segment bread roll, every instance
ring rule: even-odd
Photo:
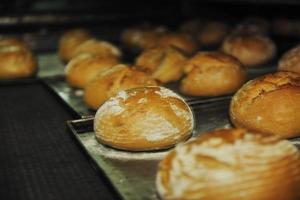
[[[190,55],[194,53],[197,49],[198,48],[196,44],[196,42],[190,35],[182,33],[166,33],[161,36],[159,40],[159,46],[161,47],[165,47],[172,46],[176,47],[181,50]]]
[[[133,88],[138,87],[149,86],[153,86],[157,85],[157,81],[145,73],[137,70],[129,66],[120,64],[115,66],[114,67],[99,74],[97,76],[95,79],[87,84],[84,91],[84,100],[87,105],[92,109],[96,110],[101,105],[110,97],[116,95],[119,91]]]
[[[255,67],[265,63],[271,60],[275,56],[276,52],[276,47],[274,43],[271,39],[266,36],[261,35],[257,34],[232,34],[225,39],[222,46],[222,50],[226,53],[231,55],[239,59],[241,63],[248,67]]]
[[[278,72],[273,74],[269,74],[255,79],[247,83],[236,93],[232,99],[230,107],[230,114],[231,120],[236,127],[241,127],[256,131],[275,134],[283,138],[287,138],[300,136],[300,75],[292,72]]]
[[[157,46],[158,44],[159,39],[162,34],[167,32],[166,28],[161,26],[157,27],[153,27],[149,26],[151,27],[139,27],[131,28],[124,30],[121,35],[121,40],[124,45],[130,49],[135,50],[139,50],[137,51],[143,50]]]
[[[201,45],[206,46],[213,46],[221,44],[228,32],[228,26],[224,23],[216,21],[209,21],[211,22],[207,22],[202,28],[197,35],[197,39],[200,43]]]
[[[122,56],[122,54],[118,47],[117,47],[110,43],[105,41],[102,41],[94,39],[90,39],[85,41],[76,47],[74,51],[74,56],[76,56],[83,53],[89,53],[87,54],[97,55],[103,57],[116,57],[118,58]]]
[[[300,74],[300,46],[296,46],[288,51],[283,55],[279,61],[278,68],[278,70],[286,71],[290,71],[295,72]]]
[[[259,34],[266,35],[268,34],[270,30],[270,26],[269,22],[265,19],[260,17],[251,17],[246,19],[237,26],[234,31],[235,33],[250,34]]]
[[[193,129],[193,115],[190,109],[183,99],[175,93],[168,89],[161,87],[143,87],[120,92],[116,95],[112,97],[99,108],[96,114],[94,122],[94,128],[96,136],[99,142],[113,147],[119,149],[134,151],[145,151],[169,148],[181,141],[185,140],[190,137]]]
[[[118,64],[119,60],[115,57],[103,57],[95,55],[87,54],[83,53],[71,59],[67,66],[65,70],[66,78],[67,81],[72,87],[83,88],[101,72],[111,68],[113,66]]]
[[[27,45],[27,44],[20,40],[16,38],[3,38],[1,39],[0,40],[0,48],[8,46],[15,46],[20,48],[21,49],[29,50],[28,46]]]
[[[286,140],[281,140],[274,136],[250,132],[242,129],[222,129],[209,132],[178,146],[166,156],[159,166],[156,182],[157,189],[160,197],[164,200],[276,200],[296,200],[300,199],[300,156],[297,148]]]
[[[88,30],[82,29],[75,29],[66,32],[63,34],[59,41],[59,54],[60,58],[66,62],[67,62],[72,58],[75,56],[75,51],[76,47],[85,41],[91,38],[92,38],[91,34]]]
[[[183,94],[195,96],[213,96],[222,95],[235,92],[239,88],[240,88],[245,81],[246,75],[241,63],[235,58],[229,55],[219,52],[200,52],[186,62],[184,69],[187,75],[180,83],[180,90]]]
[[[166,83],[179,80],[183,74],[183,66],[186,60],[185,55],[179,50],[174,47],[157,47],[146,50],[137,58],[135,63],[138,69],[145,71],[150,73],[153,78],[158,79],[161,83]]]
[[[0,40],[0,78],[3,79],[8,79],[21,78],[30,77],[34,75],[37,70],[37,63],[35,59],[29,49],[27,49],[26,45],[19,41],[18,40],[10,39],[9,40],[3,39],[4,40]]]

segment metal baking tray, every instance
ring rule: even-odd
[[[44,83],[66,103],[76,112],[83,118],[90,116],[95,114],[95,111],[89,109],[85,104],[82,97],[83,95],[83,90],[79,89],[75,89],[69,86],[65,80],[64,75],[55,75],[57,76],[44,77],[43,79]],[[219,101],[223,100],[230,99],[232,95],[226,95],[214,97],[194,97],[182,95],[182,97],[186,100],[189,105],[193,105],[197,104],[208,103],[214,101]],[[252,79],[260,75],[274,71],[276,70],[274,66],[267,67],[258,69],[250,69],[248,75],[247,79]],[[164,85],[164,86],[171,89],[176,92],[180,94],[179,89],[179,82],[174,82]]]
[[[123,200],[133,200],[148,199],[155,200],[159,199],[156,193],[155,180],[158,165],[159,161],[171,150],[148,152],[128,152],[114,149],[103,145],[97,142],[94,135],[93,128],[93,118],[87,118],[67,122],[67,125],[75,137],[91,159],[94,164],[105,174],[112,184],[114,188]],[[202,103],[191,106],[194,113],[196,126],[193,132],[193,137],[198,135],[203,132],[217,128],[227,127],[231,127],[231,126],[228,116],[229,99],[225,100],[201,104]],[[300,138],[296,138],[293,142],[298,143],[300,148]]]

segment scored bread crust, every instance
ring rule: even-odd
[[[300,75],[292,72],[278,72],[273,74],[269,74],[258,78],[248,82],[233,96],[230,107],[230,117],[233,124],[238,127],[243,127],[251,130],[275,134],[283,138],[295,137],[300,135],[300,79]]]
[[[299,74],[300,74],[300,46],[296,46],[285,53],[284,54],[279,61],[278,66],[278,70],[289,71],[295,72]]]
[[[300,182],[300,156],[297,148],[286,140],[281,140],[274,136],[250,132],[242,129],[222,129],[209,132],[192,139],[186,143],[179,145],[165,157],[163,161],[160,163],[156,179],[156,185],[159,196],[165,200],[261,200],[269,200],[273,199],[284,200],[298,200],[300,196],[299,186]]]
[[[69,84],[73,87],[79,88],[83,88],[92,80],[97,76],[97,74],[108,69],[109,69],[115,65],[117,65],[119,62],[118,58],[114,57],[102,57],[100,56],[83,53],[71,59],[65,69],[66,79]]]
[[[133,67],[127,65],[119,64],[103,72],[99,73],[95,79],[88,83],[84,91],[84,100],[88,107],[95,110],[99,108],[99,106],[103,104],[109,97],[116,95],[119,91],[133,88],[137,87],[148,86],[153,86],[157,85],[157,81],[150,76],[143,72],[133,68]]]
[[[255,67],[265,63],[272,59],[276,53],[276,47],[274,43],[271,39],[266,36],[259,34],[230,34],[224,41],[222,47],[222,51],[235,57],[239,59],[242,64],[249,67]]]
[[[183,79],[180,84],[180,90],[183,94],[195,96],[214,96],[228,94],[234,92],[244,83],[246,78],[246,74],[245,70],[240,62],[235,58],[229,55],[219,52],[200,52],[186,62],[186,65],[184,66],[184,70],[187,75]]]
[[[63,61],[67,62],[72,58],[75,56],[75,51],[76,47],[85,41],[91,38],[93,38],[92,37],[91,33],[87,30],[83,29],[75,29],[66,32],[62,35],[59,41],[59,46],[58,53],[60,57]]]
[[[187,59],[184,54],[177,49],[173,47],[156,47],[158,48],[153,48],[146,50],[137,58],[135,63],[137,68],[150,73],[152,77],[158,80],[163,83],[165,83],[179,80],[183,74],[183,66]]]
[[[26,46],[26,45],[16,40],[11,39],[13,40],[7,41],[1,41],[0,39],[0,78],[4,79],[17,78],[21,78],[30,77],[34,75],[36,73],[37,69],[37,62],[31,52]]]
[[[189,107],[180,96],[168,89],[161,87],[141,87],[119,92],[118,94],[112,97],[99,108],[95,116],[94,127],[96,137],[100,143],[119,149],[134,151],[141,151],[158,150],[172,147],[179,142],[185,140],[191,136],[194,121],[193,120],[193,115]]]

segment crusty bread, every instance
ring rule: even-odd
[[[300,154],[295,146],[285,140],[281,140],[274,136],[250,132],[242,129],[221,129],[206,133],[188,141],[187,143],[179,145],[165,157],[163,161],[160,163],[156,180],[156,184],[159,195],[163,200],[276,200],[300,200]]]
[[[122,53],[119,48],[112,44],[108,42],[95,39],[89,39],[83,42],[75,48],[74,52],[74,56],[81,55],[79,54],[86,53],[103,57],[116,57],[118,58],[122,56]]]
[[[83,29],[73,29],[75,30],[70,30],[64,33],[61,37],[59,41],[59,48],[58,53],[60,57],[63,61],[67,62],[72,58],[75,56],[75,51],[76,47],[85,41],[91,38],[93,38],[92,37],[91,33],[87,30]]]
[[[115,57],[105,57],[89,54],[83,53],[71,59],[65,69],[66,79],[69,84],[73,87],[79,88],[83,88],[101,72],[111,68],[113,66],[118,64],[119,60]]]
[[[279,61],[278,66],[278,70],[286,71],[290,71],[295,72],[300,74],[300,46],[296,46],[285,53],[284,54]]]
[[[87,84],[84,91],[84,100],[87,105],[92,109],[96,110],[101,105],[110,97],[116,95],[119,91],[133,88],[138,87],[149,86],[153,86],[157,85],[157,81],[150,76],[145,73],[126,65],[121,64],[115,66],[110,69],[98,74],[96,78]]]
[[[180,49],[187,54],[191,55],[196,52],[197,48],[198,48],[197,43],[190,35],[183,33],[178,33],[174,32],[172,33],[166,33],[162,35],[161,36],[159,40],[159,44],[157,44],[161,47],[164,47],[173,46],[179,49]]]
[[[20,41],[13,39],[2,39],[4,40],[0,40],[0,78],[3,79],[24,78],[33,76],[36,73],[37,69],[37,64],[36,60],[29,49],[27,48],[26,44],[25,44]]]
[[[276,48],[275,44],[271,39],[266,36],[259,34],[230,34],[224,41],[222,47],[222,51],[239,59],[241,63],[248,67],[256,67],[269,61],[275,56],[276,52]]]
[[[179,80],[183,74],[183,66],[187,59],[181,51],[176,48],[171,46],[172,47],[159,47],[153,48],[146,50],[140,55],[136,58],[135,64],[137,67],[139,69],[150,73],[152,77],[159,80],[160,82],[165,83]]]
[[[227,34],[229,29],[227,25],[224,23],[216,21],[209,21],[205,23],[205,24],[199,32],[196,37],[197,37],[197,39],[201,45],[202,46],[213,46],[221,44]]]
[[[233,96],[230,107],[230,114],[231,120],[236,127],[243,127],[251,130],[273,134],[275,134],[283,138],[287,138],[291,137],[300,136],[300,75],[292,72],[279,72],[272,74],[268,74],[248,82]]]
[[[108,100],[99,108],[96,114],[94,122],[94,128],[96,136],[99,142],[119,149],[134,151],[145,151],[169,148],[181,141],[185,140],[190,137],[193,129],[193,115],[189,107],[180,96],[168,89],[161,87],[141,87],[119,92],[119,93]]]
[[[237,59],[229,55],[219,52],[200,52],[186,62],[184,69],[187,75],[180,83],[180,90],[183,94],[195,96],[214,96],[227,94],[235,92],[245,81],[246,73],[241,64]]]

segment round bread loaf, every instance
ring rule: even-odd
[[[118,58],[114,57],[105,57],[94,55],[83,53],[71,59],[66,68],[65,69],[66,79],[67,81],[72,87],[83,88],[92,80],[97,76],[97,74],[101,72],[111,68],[113,66],[118,64],[119,62]]]
[[[194,53],[197,49],[196,41],[189,35],[184,33],[166,33],[162,35],[159,40],[159,46],[161,47],[165,47],[172,46],[176,47],[186,53],[190,55]]]
[[[278,70],[289,71],[295,72],[300,74],[300,46],[296,46],[288,51],[283,55],[279,61],[278,68]]]
[[[121,35],[121,40],[124,45],[129,48],[133,50],[143,50],[154,47],[158,45],[159,37],[168,30],[164,27],[160,26],[158,27],[141,27],[131,28],[124,30]]]
[[[27,44],[20,40],[16,38],[2,38],[4,39],[0,39],[0,48],[8,46],[15,46],[20,48],[21,49],[29,50],[28,46],[27,45]]]
[[[232,93],[239,89],[245,81],[246,73],[241,64],[237,59],[229,55],[219,52],[200,52],[186,62],[184,69],[187,75],[180,83],[180,90],[183,94],[195,96],[214,96],[227,94]]]
[[[276,52],[276,47],[274,43],[271,39],[266,36],[258,34],[232,34],[223,41],[222,50],[226,53],[235,57],[239,59],[241,63],[248,67],[253,67],[258,66],[267,62],[271,60],[275,56]]]
[[[81,55],[79,54],[86,53],[103,57],[117,57],[117,58],[121,57],[122,53],[121,52],[117,47],[110,43],[105,41],[101,41],[96,39],[89,39],[83,42],[75,48],[74,52],[74,56]]]
[[[154,86],[158,84],[155,79],[145,73],[126,65],[121,64],[115,66],[110,69],[98,74],[96,78],[87,84],[84,91],[84,100],[87,105],[92,109],[96,110],[101,105],[110,97],[116,95],[120,91],[129,89],[137,87],[150,86]]]
[[[60,58],[66,62],[67,62],[72,58],[75,56],[75,51],[76,47],[85,41],[91,38],[93,38],[92,37],[89,31],[84,29],[75,29],[66,32],[63,34],[59,41],[59,54]]]
[[[250,132],[242,129],[222,129],[209,132],[190,140],[186,143],[177,146],[174,150],[169,153],[159,165],[156,181],[157,190],[161,199],[168,200],[276,200],[296,200],[300,199],[300,155],[296,147],[292,144],[285,140],[281,140],[274,136]]]
[[[230,115],[232,123],[237,127],[241,127],[260,132],[275,134],[283,138],[287,138],[291,137],[300,136],[300,74],[289,72],[277,72],[277,73],[265,75],[248,82],[233,96],[230,107]]]
[[[258,17],[251,17],[246,19],[239,24],[238,25],[233,32],[237,33],[248,34],[258,34],[267,35],[270,31],[270,24],[266,19]]]
[[[97,111],[94,122],[94,128],[96,137],[100,143],[119,149],[134,151],[142,151],[157,150],[169,148],[181,141],[185,140],[190,137],[193,129],[193,115],[189,107],[182,98],[170,90],[162,87],[144,87],[140,88],[135,88],[130,90],[122,91],[105,102]]]
[[[224,23],[216,21],[209,21],[204,25],[197,35],[197,39],[200,43],[201,45],[206,46],[213,46],[221,44],[228,32],[228,26]]]
[[[150,73],[152,77],[158,80],[163,83],[166,83],[179,80],[183,74],[183,66],[186,60],[185,55],[179,50],[172,46],[170,47],[159,47],[153,48],[146,50],[137,58],[135,63],[138,69],[145,71]]]
[[[23,78],[32,76],[36,73],[37,69],[37,63],[30,50],[28,49],[27,49],[26,45],[19,41],[18,40],[10,39],[9,40],[3,39],[4,40],[0,40],[0,78],[3,79]]]

